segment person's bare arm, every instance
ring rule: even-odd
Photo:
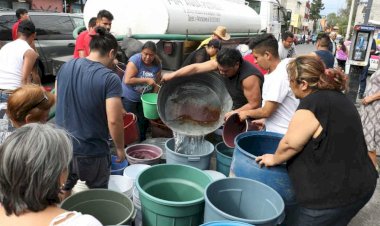
[[[376,101],[380,100],[380,92],[378,92],[374,94],[369,96],[364,97],[362,101],[362,104],[367,105],[375,101]]]
[[[152,78],[139,78],[135,76],[138,74],[138,69],[134,63],[132,62],[128,62],[125,73],[124,83],[129,85],[144,84],[155,86],[156,84],[155,80]]]
[[[126,157],[124,149],[124,141],[123,120],[123,108],[122,104],[121,99],[120,97],[114,97],[110,98],[106,98],[106,111],[109,131],[112,138],[115,144],[117,156],[118,156],[117,162],[119,162],[123,161]]]
[[[171,73],[165,74],[162,79],[162,81],[167,81],[175,77],[188,76],[194,74],[195,74],[217,70],[217,66],[218,66],[217,62],[214,60],[210,60],[202,63],[197,63],[186,66],[178,70]]]
[[[35,63],[38,56],[34,50],[29,49],[24,53],[23,60],[24,58],[22,69],[22,75],[21,84],[23,85],[31,83],[31,74]]]
[[[260,84],[261,82],[258,76],[253,75],[246,78],[242,81],[242,86],[244,94],[248,102],[248,103],[239,108],[227,113],[224,118],[228,118],[231,115],[238,112],[242,111],[255,109],[260,107],[261,101],[261,93]]]
[[[239,114],[240,119],[243,120],[247,119],[248,118],[260,119],[263,118],[269,118],[277,109],[279,105],[279,103],[272,101],[266,101],[263,107],[251,110],[240,111]]]
[[[322,128],[319,122],[311,111],[301,109],[303,110],[297,110],[291,121],[287,132],[280,142],[275,154],[267,154],[257,157],[256,160],[261,167],[263,165],[267,167],[276,165],[281,164],[285,162],[290,159],[302,150],[305,144],[313,137],[317,137],[322,130]]]

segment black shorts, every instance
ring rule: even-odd
[[[110,175],[111,159],[109,154],[105,156],[98,157],[84,156],[73,156],[73,158],[69,165],[69,172],[67,180],[62,190],[70,191],[75,185],[78,180],[85,181],[87,186],[90,188],[108,188],[108,184]]]

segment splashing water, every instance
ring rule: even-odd
[[[174,137],[175,145],[174,150],[175,152],[187,155],[201,155],[205,154],[209,152],[208,147],[208,146],[205,141],[204,136],[189,136],[175,132],[174,133]]]

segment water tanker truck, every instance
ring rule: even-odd
[[[265,31],[274,34],[278,39],[280,31],[279,12],[279,7],[275,0],[253,0],[249,1],[239,0],[106,0],[87,0],[83,12],[85,24],[87,24],[91,17],[95,17],[100,10],[105,9],[109,11],[113,14],[114,18],[111,31],[120,41],[127,37],[136,39],[144,42],[144,40],[153,40],[157,43],[158,53],[162,61],[164,70],[175,70],[179,68],[186,56],[198,46],[201,41],[209,37],[218,25],[226,26],[228,34],[231,34],[231,40],[222,43],[225,45],[238,45],[254,35]]]

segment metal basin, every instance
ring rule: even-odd
[[[228,92],[220,75],[212,72],[183,77],[176,78],[164,83],[159,92],[158,97],[158,112],[161,119],[167,126],[175,132],[191,136],[196,136],[205,135],[214,131],[220,127],[224,122],[224,115],[232,109],[232,100]]]

